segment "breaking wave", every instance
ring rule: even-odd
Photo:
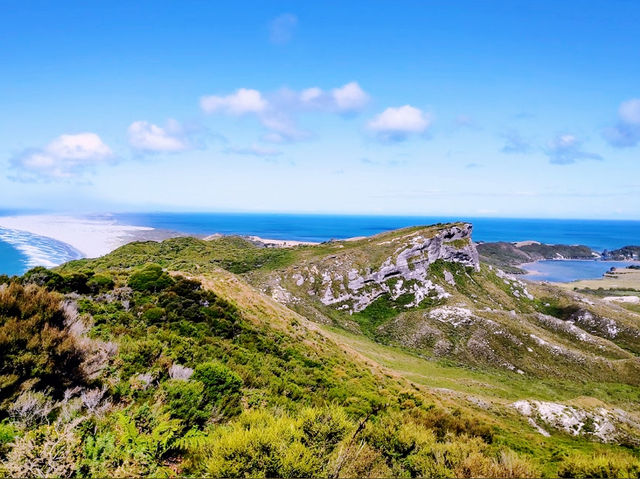
[[[53,267],[74,259],[79,259],[83,257],[82,253],[66,243],[50,238],[36,235],[27,232],[9,229],[0,228],[0,240],[12,246],[26,257],[26,265],[28,269],[36,266]]]

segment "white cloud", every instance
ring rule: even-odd
[[[298,19],[295,15],[288,13],[280,15],[271,21],[269,25],[269,38],[272,43],[281,45],[289,42],[292,38],[298,23]]]
[[[604,132],[604,136],[608,140],[610,144],[616,147],[632,147],[640,143],[640,99],[631,99],[621,104],[618,111],[618,122],[615,126],[608,129]]]
[[[297,121],[298,115],[315,111],[342,114],[352,114],[364,108],[369,100],[369,95],[361,88],[357,82],[351,82],[337,88],[326,91],[318,87],[312,87],[297,91],[285,88],[269,94],[264,94],[257,90],[241,88],[231,94],[224,96],[211,95],[202,97],[200,101],[200,106],[205,113],[220,113],[236,116],[254,114],[268,132],[263,136],[263,140],[274,143],[279,143],[304,139],[310,137],[310,133],[298,127]]]
[[[200,106],[205,113],[223,112],[233,115],[241,115],[251,113],[260,113],[266,110],[268,106],[268,102],[263,97],[260,91],[253,89],[240,88],[230,95],[224,96],[217,96],[213,95],[201,97]]]
[[[370,129],[379,135],[382,139],[391,140],[403,140],[412,134],[419,134],[423,133],[430,127],[432,120],[430,114],[426,113],[419,109],[409,105],[405,105],[400,107],[389,107],[370,121],[368,125]]]
[[[46,152],[55,157],[62,158],[72,161],[89,161],[100,160],[108,156],[112,153],[109,147],[105,145],[97,134],[93,133],[82,133],[78,134],[64,134],[55,139],[46,146]]]
[[[582,143],[578,138],[571,134],[563,134],[557,136],[549,142],[545,151],[552,164],[570,164],[582,160],[602,160],[601,156],[597,154],[584,151],[582,148]]]
[[[17,173],[11,178],[22,181],[53,180],[68,180],[79,176],[86,171],[112,158],[113,154],[110,148],[94,133],[86,132],[77,134],[64,134],[56,138],[43,148],[34,148],[26,150],[10,159],[11,168]]]
[[[332,96],[338,111],[343,112],[351,112],[358,111],[365,107],[369,100],[369,95],[361,88],[357,82],[350,82],[341,87],[332,90]]]
[[[330,111],[340,113],[352,113],[360,111],[368,104],[370,97],[360,86],[357,82],[354,81],[333,89],[329,93],[318,87],[313,87],[302,90],[297,95],[299,102],[298,107],[302,109],[313,109]],[[287,96],[292,96],[289,92]],[[296,96],[294,91],[294,97]]]
[[[137,121],[131,124],[128,129],[129,143],[134,149],[147,152],[175,152],[187,150],[190,146],[185,137],[184,132],[180,124],[176,121],[170,119],[164,128],[150,123],[146,121]]]

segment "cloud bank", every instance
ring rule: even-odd
[[[63,134],[53,140],[43,148],[31,148],[23,151],[9,160],[10,166],[15,173],[11,178],[20,181],[44,181],[69,180],[80,177],[87,171],[107,161],[113,157],[112,151],[97,134],[89,132],[74,134]]]
[[[267,131],[262,140],[277,143],[295,141],[307,138],[312,135],[298,126],[298,118],[302,113],[320,112],[344,115],[353,115],[363,110],[370,101],[370,97],[360,86],[357,82],[353,81],[339,87],[328,90],[324,90],[318,87],[311,87],[298,91],[285,88],[267,94],[255,89],[241,88],[232,93],[225,95],[213,95],[203,96],[200,100],[200,107],[205,114],[222,114],[232,116],[254,115]]]

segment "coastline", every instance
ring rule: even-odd
[[[69,246],[83,257],[99,257],[129,242],[146,238],[155,228],[140,226],[122,225],[112,220],[58,215],[25,215],[23,216],[10,216],[0,217],[0,228],[19,233],[25,232],[39,237],[51,239]]]
[[[0,217],[0,241],[16,249],[27,258],[26,264],[29,268],[37,266],[54,267],[67,261],[83,258],[96,258],[107,254],[121,246],[136,241],[161,241],[173,237],[192,236],[211,240],[224,235],[218,233],[206,236],[137,225],[122,224],[110,217],[100,217],[38,214],[40,215],[17,215]],[[318,242],[264,238],[256,235],[239,235],[248,240],[265,247],[282,248],[319,244]]]
[[[254,235],[249,236],[242,236],[252,242],[258,243],[267,247],[274,247],[283,248],[300,246],[307,245],[305,246],[321,244],[318,242],[307,241],[291,240],[285,240],[265,238]],[[212,238],[210,237],[204,239]]]
[[[261,223],[248,225],[234,224],[240,232],[232,232],[229,224],[214,222],[203,222],[202,232],[186,232],[177,230],[188,224],[181,221],[166,224],[149,224],[138,218],[119,218],[117,214],[111,215],[77,216],[70,214],[42,214],[26,215],[0,216],[0,240],[12,246],[28,257],[27,266],[32,267],[38,265],[49,267],[55,266],[67,261],[84,257],[92,258],[104,255],[125,244],[135,241],[161,241],[168,238],[182,236],[192,236],[209,240],[223,236],[239,236],[260,246],[270,248],[286,248],[319,244],[319,240],[311,241],[297,238],[295,233],[284,228],[272,228],[271,223],[267,229]],[[540,275],[544,275],[544,271],[536,267],[540,260],[520,264],[516,267],[524,269],[520,274],[533,280],[544,280]],[[560,263],[564,262],[599,263],[603,265],[616,264],[616,260],[607,260],[596,258],[564,258],[541,260]],[[357,235],[359,229],[355,227],[356,236],[342,238],[341,241],[354,241],[367,236]],[[543,243],[532,240],[526,240],[515,243],[525,246]],[[241,234],[243,230],[264,231],[265,235],[255,234]],[[285,231],[289,231],[293,239],[283,238]],[[275,239],[268,236],[275,231],[279,232]],[[322,229],[325,234],[329,231],[325,224]],[[211,234],[215,230],[224,232]],[[632,259],[626,263],[635,264]],[[207,227],[212,228],[205,233]],[[530,276],[539,276],[534,279]]]

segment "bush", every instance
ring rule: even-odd
[[[0,457],[5,457],[8,452],[9,451],[14,440],[18,436],[18,431],[14,425],[4,422],[0,422]]]
[[[337,407],[325,408],[327,409],[307,408],[300,413],[300,425],[303,435],[303,443],[308,446],[321,451],[328,451],[334,448],[345,436],[352,426],[343,409]]]
[[[245,412],[238,421],[229,426],[219,428],[204,455],[207,457],[206,474],[215,477],[303,477],[326,476],[323,472],[322,465],[326,460],[304,444],[300,422],[286,415],[276,416],[265,411]]]
[[[38,389],[49,389],[58,397],[68,387],[86,384],[86,379],[81,367],[84,357],[84,353],[76,339],[65,326],[65,314],[61,307],[61,297],[33,284],[25,286],[13,282],[7,287],[0,290],[0,376],[4,384],[0,391],[0,399],[9,397],[24,381],[34,380]]]
[[[165,308],[156,307],[152,307],[144,312],[142,316],[143,320],[150,323],[157,323],[161,321],[165,318],[166,314]]]
[[[591,456],[581,455],[574,455],[567,458],[559,465],[558,472],[558,477],[583,479],[581,478],[640,478],[640,460],[628,454],[610,452]]]
[[[181,429],[179,420],[169,418],[169,413],[163,413],[156,407],[146,405],[118,412],[111,417],[86,439],[79,467],[80,477],[169,477],[173,473],[166,465],[166,458],[172,451]]]
[[[78,421],[64,424],[59,422],[28,431],[25,435],[17,439],[3,464],[9,477],[71,477],[76,469],[76,459],[81,449],[81,440],[75,430]]]
[[[109,291],[114,288],[115,283],[110,277],[103,275],[98,274],[93,276],[88,280],[86,284],[91,293],[94,294]]]
[[[131,275],[128,281],[128,285],[134,290],[142,292],[155,292],[162,291],[170,286],[175,282],[167,273],[163,271],[161,266],[156,264],[148,264]]]
[[[34,284],[56,290],[60,288],[63,282],[62,276],[44,267],[38,266],[27,271],[22,277],[23,284]]]
[[[173,418],[181,420],[185,429],[189,429],[195,425],[200,425],[204,424],[211,414],[211,406],[203,404],[204,394],[204,384],[199,381],[170,380],[164,383],[163,387],[166,397],[167,410]]]
[[[215,362],[200,363],[195,369],[192,379],[197,381],[201,381],[204,386],[204,401],[220,408],[222,412],[229,414],[235,413],[240,399],[240,389],[243,384],[242,380],[237,374],[227,367],[222,364]]]

